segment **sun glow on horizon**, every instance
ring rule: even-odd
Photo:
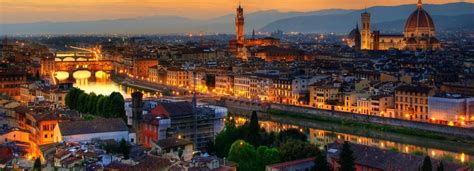
[[[32,0],[0,0],[0,24],[11,23],[23,23],[43,21],[73,21],[96,20],[110,19],[129,18],[145,16],[179,16],[198,19],[210,19],[229,14],[233,14],[239,1],[235,0],[223,0],[219,1],[211,0],[83,0],[79,1],[59,0],[44,0],[40,1]],[[324,9],[361,9],[367,6],[377,6],[382,5],[387,6],[405,4],[415,4],[417,0],[372,0],[365,3],[361,0],[259,0],[242,0],[242,5],[245,9],[245,13],[268,10],[276,10],[284,12],[293,11],[303,12],[314,11]],[[454,2],[459,2],[459,0],[424,0],[424,4],[440,4]],[[474,0],[467,0],[463,2],[474,2]]]

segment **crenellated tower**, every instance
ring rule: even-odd
[[[238,44],[243,44],[244,42],[244,14],[243,9],[239,2],[239,6],[236,10],[237,13],[236,14],[235,22],[236,26],[236,40]]]

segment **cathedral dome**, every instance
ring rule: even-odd
[[[407,22],[406,20],[405,31],[407,33],[411,33],[420,31],[427,32],[434,32],[435,30],[435,26],[433,20],[429,14],[423,8],[423,4],[422,6],[421,0],[419,0],[418,4],[418,8],[409,16]]]
[[[356,38],[361,36],[361,34],[359,30],[358,25],[357,26],[357,27],[351,31],[347,37],[349,39],[355,40]]]

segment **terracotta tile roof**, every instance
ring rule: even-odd
[[[58,123],[61,133],[62,136],[81,134],[86,134],[104,132],[129,131],[127,126],[123,120],[119,118],[114,118],[112,119],[97,119],[89,121],[80,121],[62,122]]]
[[[315,159],[315,157],[310,157],[312,158],[309,158],[297,160],[281,163],[279,163],[268,166],[269,167],[276,169],[283,168],[290,166],[291,166],[302,163],[314,161]]]
[[[174,116],[188,115],[192,115],[192,106],[190,102],[174,102],[172,103],[166,103],[158,104],[162,106],[163,106],[165,110],[169,113],[171,117]]]
[[[188,140],[175,138],[168,138],[166,139],[165,139],[157,141],[157,145],[162,148],[164,149],[183,146],[190,144],[192,144],[192,142]]]
[[[119,170],[126,171],[138,171],[136,170],[144,171],[148,171],[165,170],[169,165],[170,167],[171,163],[169,159],[164,158],[156,156],[149,156],[151,155],[147,156],[143,159],[139,161],[139,164],[132,166],[126,166]]]
[[[415,155],[397,152],[358,144],[350,143],[351,149],[354,153],[355,161],[356,164],[384,170],[418,170],[419,166],[423,163],[424,157]],[[327,156],[337,161],[339,158],[339,154],[342,148],[342,142],[336,142],[328,145],[328,152]],[[459,165],[455,163],[447,161],[443,161],[444,166],[445,170],[462,170],[468,166]],[[440,162],[440,160],[431,158],[432,166],[437,166]]]

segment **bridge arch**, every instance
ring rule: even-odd
[[[55,77],[59,80],[65,80],[69,78],[70,76],[69,72],[63,71],[56,71],[55,73]]]
[[[88,61],[88,59],[87,58],[80,57],[75,59],[77,60],[75,61]]]
[[[64,57],[62,61],[67,62],[72,62],[77,60],[73,57],[65,57],[65,59]]]
[[[91,71],[85,70],[78,70],[73,73],[73,78],[77,79],[75,80],[80,79],[87,79],[91,77],[92,73]]]

